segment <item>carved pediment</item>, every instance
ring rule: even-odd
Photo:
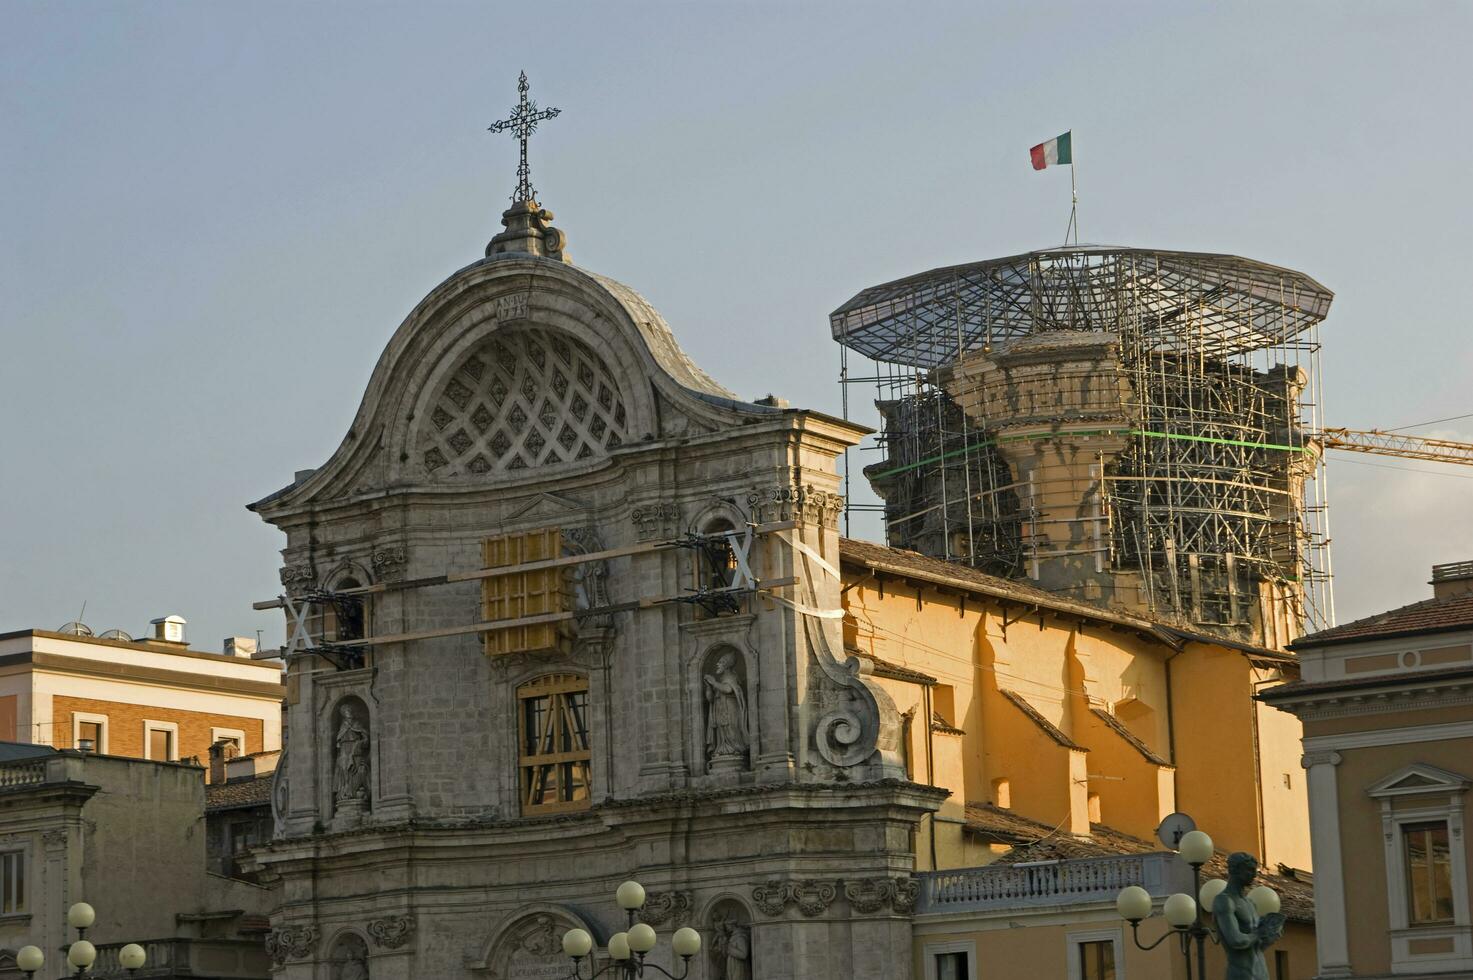
[[[587,346],[559,331],[530,327],[496,332],[465,356],[441,383],[412,443],[414,465],[432,481],[481,477],[602,457],[628,440],[627,415],[622,391],[607,363]]]
[[[1453,772],[1423,763],[1414,763],[1395,772],[1369,787],[1366,792],[1374,798],[1419,795],[1442,795],[1465,792],[1473,782],[1469,778]]]

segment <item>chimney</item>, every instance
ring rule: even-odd
[[[257,651],[257,639],[238,636],[231,636],[223,639],[223,653],[228,656],[250,659]]]
[[[150,642],[175,644],[183,646],[187,645],[185,637],[185,628],[187,621],[182,617],[175,614],[150,620],[151,629],[150,636]]]
[[[222,784],[226,782],[226,763],[235,757],[238,751],[234,740],[222,739],[212,744],[208,749],[209,765],[209,784]]]
[[[1431,583],[1434,591],[1434,598],[1440,600],[1473,593],[1473,561],[1463,561],[1433,566]]]

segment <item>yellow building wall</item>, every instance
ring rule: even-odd
[[[931,733],[922,685],[886,679],[881,682],[902,713],[912,712],[908,747],[915,780],[951,789],[953,795],[918,836],[918,868],[930,867],[933,831],[937,867],[975,866],[989,861],[991,851],[968,842],[962,830],[965,803],[995,802],[996,781],[1008,780],[1010,809],[1024,817],[1079,833],[1088,832],[1088,797],[1097,794],[1102,824],[1150,840],[1161,817],[1175,809],[1190,813],[1223,850],[1246,850],[1273,864],[1309,869],[1307,807],[1296,719],[1253,702],[1256,686],[1270,678],[1242,652],[1199,642],[1180,652],[1128,630],[991,604],[976,596],[962,597],[909,580],[845,575],[845,643],[861,653],[935,677],[937,701],[950,701],[949,723],[965,731],[963,737]],[[1176,762],[1175,771],[1154,765],[1091,712],[1091,707],[1108,711],[1157,755]],[[1012,690],[1087,753],[1062,747],[1004,696]]]
[[[969,929],[959,926],[957,931],[917,931],[914,941],[914,978],[926,980],[926,945],[954,942],[974,942],[977,954],[976,967],[977,980],[1064,980],[1069,976],[1070,934],[1116,930],[1124,956],[1124,964],[1117,963],[1117,974],[1138,980],[1187,980],[1187,970],[1176,939],[1168,939],[1153,950],[1143,951],[1134,946],[1129,927],[1109,911],[1071,915],[1066,922],[1060,915],[1021,915],[993,919],[993,929]],[[1303,923],[1288,923],[1283,937],[1266,955],[1271,980],[1281,980],[1276,968],[1275,952],[1287,953],[1289,973],[1282,980],[1308,980],[1316,974],[1317,962],[1313,927]],[[1221,947],[1207,943],[1207,977],[1223,977],[1227,964]],[[1169,929],[1159,914],[1141,925],[1140,940],[1147,945],[1162,937]]]

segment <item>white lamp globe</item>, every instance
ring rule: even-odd
[[[1261,885],[1254,888],[1246,896],[1255,907],[1259,915],[1263,916],[1279,912],[1281,906],[1280,897],[1273,889],[1265,885]]]
[[[126,970],[136,970],[142,967],[146,960],[146,953],[143,947],[135,943],[129,943],[120,949],[118,955],[120,965]]]
[[[33,945],[27,945],[18,950],[15,958],[17,967],[23,972],[29,974],[40,970],[44,964],[44,955],[41,949]]]
[[[609,957],[616,961],[624,961],[630,959],[631,951],[627,933],[619,932],[610,937],[607,948]]]
[[[1210,836],[1199,830],[1194,830],[1183,835],[1178,843],[1178,853],[1188,864],[1199,865],[1207,863],[1213,855],[1214,845]]]
[[[1182,929],[1189,927],[1196,921],[1198,914],[1196,901],[1189,895],[1182,893],[1177,893],[1168,897],[1164,903],[1163,910],[1164,915],[1169,924],[1175,928]]]
[[[68,924],[71,928],[82,929],[91,927],[95,921],[96,916],[93,907],[83,901],[70,906],[67,915]]]
[[[672,938],[672,946],[676,954],[684,958],[689,958],[697,954],[701,947],[701,936],[695,929],[688,927],[683,927],[675,932]]]
[[[1216,897],[1227,887],[1227,883],[1224,879],[1217,878],[1209,880],[1203,884],[1199,892],[1200,907],[1205,910],[1212,910]]]
[[[640,883],[631,880],[621,884],[616,891],[616,902],[623,909],[627,911],[637,910],[645,904],[646,893],[644,888]]]
[[[1149,893],[1143,887],[1132,885],[1122,890],[1117,897],[1116,908],[1122,918],[1134,922],[1149,918],[1152,911],[1152,899]]]
[[[636,923],[628,930],[627,935],[629,946],[632,951],[638,953],[646,953],[653,949],[657,943],[657,936],[653,928],[645,923]]]
[[[83,969],[90,967],[96,960],[97,952],[95,947],[91,942],[84,940],[78,940],[69,947],[67,954],[67,959],[70,965],[76,968]]]
[[[562,939],[562,947],[565,954],[573,959],[579,959],[589,954],[592,948],[592,937],[587,931],[577,928],[566,931]]]

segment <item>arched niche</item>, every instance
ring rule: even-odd
[[[708,647],[697,661],[700,757],[706,774],[741,772],[750,770],[756,738],[755,728],[753,671],[743,650],[731,642],[718,642]]]
[[[708,980],[752,980],[756,975],[756,954],[751,934],[751,913],[743,902],[733,897],[722,897],[711,903],[704,918],[703,942]]]
[[[352,931],[345,931],[338,936],[329,947],[327,980],[370,980],[368,944],[362,936]]]
[[[535,903],[518,910],[499,925],[483,949],[483,959],[472,968],[489,980],[530,980],[534,978],[567,976],[572,964],[561,948],[562,935],[569,929],[580,927],[595,937],[594,959],[598,958],[597,948],[606,940],[603,931],[567,907],[545,903]]]
[[[373,807],[374,740],[372,730],[372,716],[365,701],[356,694],[347,694],[335,699],[327,716],[323,744],[328,747],[325,786],[327,791],[328,811],[332,816],[335,827],[356,825]]]

